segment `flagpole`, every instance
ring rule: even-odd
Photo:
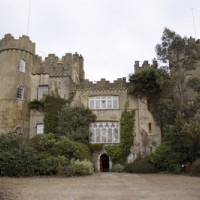
[[[196,31],[195,20],[194,15],[193,8],[191,8],[192,12],[193,24],[194,28],[195,40],[196,38]]]
[[[29,29],[30,18],[31,6],[31,0],[29,0],[29,6],[28,17],[27,30],[27,35],[28,37]]]

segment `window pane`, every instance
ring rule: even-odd
[[[41,100],[39,99],[44,98],[42,97],[46,94],[48,94],[48,86],[39,86],[38,91],[38,99]]]
[[[118,142],[118,128],[114,128],[114,142]]]
[[[115,99],[113,101],[113,108],[118,109],[118,101],[119,100]]]
[[[17,98],[22,99],[24,98],[24,87],[23,86],[19,86],[17,89]]]
[[[101,100],[101,108],[104,109],[106,108],[106,100]]]
[[[112,129],[110,127],[108,130],[108,142],[112,142]]]
[[[92,109],[94,109],[94,100],[90,100],[89,108]]]
[[[95,142],[94,128],[91,128],[90,131],[90,138],[91,142]]]
[[[20,60],[19,63],[19,71],[21,72],[25,72],[25,70],[26,62],[24,60]]]
[[[100,129],[98,127],[96,130],[96,142],[100,142]]]
[[[100,100],[96,100],[96,109],[100,109]]]
[[[39,134],[43,134],[44,132],[44,124],[42,123],[40,123],[36,125],[36,130],[37,128],[36,133]]]
[[[107,106],[108,110],[110,108],[112,108],[112,100],[108,100],[107,102]]]
[[[106,131],[106,129],[104,127],[102,130],[102,142],[105,143],[107,142]]]

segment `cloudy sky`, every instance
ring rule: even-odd
[[[32,41],[36,43],[36,53],[44,57],[50,53],[54,53],[60,57],[69,52],[82,54],[84,58],[86,77],[92,81],[96,81],[103,77],[111,81],[120,77],[125,77],[134,72],[133,66],[135,60],[139,60],[141,64],[145,60],[151,61],[155,56],[155,46],[160,40],[164,27],[170,28],[182,36],[195,37],[194,21],[196,29],[196,38],[200,38],[200,0],[31,0],[31,8],[28,34]],[[16,39],[22,35],[27,35],[29,4],[30,0],[0,0],[0,39],[6,34],[11,33]]]

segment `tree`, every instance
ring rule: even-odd
[[[156,47],[156,51],[158,59],[164,63],[168,63],[171,70],[173,69],[176,70],[180,68],[185,68],[183,69],[190,70],[195,69],[195,65],[200,58],[200,50],[198,46],[198,44],[196,44],[195,40],[186,38],[187,37],[182,37],[174,32],[167,28],[165,28],[161,39],[161,44],[157,44]]]
[[[129,77],[130,82],[129,87],[129,94],[132,94],[137,96],[140,98],[146,97],[148,102],[148,107],[152,112],[155,117],[155,108],[160,98],[163,96],[169,95],[171,93],[172,85],[173,87],[173,82],[169,74],[163,69],[159,69],[152,67],[148,67],[150,68],[145,68],[140,70],[135,74],[131,74]]]

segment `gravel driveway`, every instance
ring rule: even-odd
[[[65,178],[53,177],[6,178],[0,178],[0,200],[104,200],[174,200],[200,200],[200,178],[180,175],[158,174],[130,174],[124,173],[120,174],[116,173],[97,173],[93,175],[85,177]]]

